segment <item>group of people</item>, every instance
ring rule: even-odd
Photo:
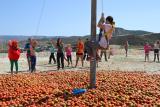
[[[18,73],[18,61],[20,57],[21,51],[19,47],[18,46],[18,42],[15,40],[10,40],[8,43],[8,57],[10,61],[11,65],[10,70],[11,70],[11,74],[13,74],[13,67],[15,63],[16,73]],[[33,39],[34,40],[30,39],[29,39],[27,44],[26,44],[25,48],[27,52],[27,54],[26,54],[29,67],[29,69],[32,73],[33,72],[37,69],[35,67],[36,65],[36,50],[35,50],[37,43],[37,41]]]
[[[69,43],[65,48],[64,46],[64,42],[63,44],[62,39],[58,38],[56,43],[52,38],[51,43],[50,51],[51,53],[49,59],[49,64],[51,64],[51,62],[52,58],[55,64],[57,63],[57,70],[61,69],[60,68],[64,69],[64,60],[67,60],[68,64],[68,66],[73,66],[72,63],[72,47]],[[99,57],[98,52],[99,50],[103,50],[112,49],[110,48],[109,47],[109,40],[111,39],[113,31],[114,31],[115,21],[114,23],[113,17],[109,16],[105,18],[103,12],[102,15],[98,23],[98,28],[99,26],[101,35],[99,36],[98,45],[98,46],[96,50],[97,52],[96,57],[100,58]],[[83,67],[84,65],[84,60],[89,60],[92,55],[94,49],[91,47],[89,39],[86,39],[86,40],[85,44],[79,37],[76,48],[76,60],[75,67],[77,67],[80,58],[82,66]],[[29,38],[28,41],[28,42],[25,46],[25,50],[27,51],[26,55],[28,63],[29,69],[29,71],[34,72],[36,71],[36,51],[37,41],[33,39]],[[16,74],[18,71],[18,60],[20,56],[20,50],[18,46],[18,42],[14,40],[10,40],[12,41],[9,41],[9,48],[8,53],[9,59],[11,63],[11,72],[13,75],[13,66],[15,62],[16,68]],[[55,53],[56,50],[56,59],[54,54]]]
[[[160,46],[160,42],[158,39],[153,45],[152,47],[147,41],[144,46],[145,59],[144,57],[146,63],[146,61],[151,61],[149,60],[150,52],[152,49],[154,53],[154,60],[153,61],[155,62],[157,58],[158,63],[159,61],[159,54]],[[129,45],[128,41],[125,41],[124,46],[126,57],[128,56],[128,51]]]
[[[51,42],[50,51],[51,53],[49,59],[49,64],[51,64],[51,61],[53,58],[54,64],[57,63],[57,70],[61,69],[60,68],[64,69],[64,60],[66,60],[68,64],[67,66],[69,67],[71,64],[71,67],[73,67],[72,60],[72,52],[73,52],[71,44],[67,44],[66,47],[62,41],[62,39],[58,38],[56,44],[52,38]],[[76,50],[76,62],[75,66],[76,68],[79,60],[80,58],[81,60],[82,67],[83,67],[83,63],[86,57],[88,57],[87,53],[86,55],[85,47],[86,43],[85,45],[82,40],[80,39],[82,38],[79,38],[77,43]],[[55,52],[57,53],[56,55],[56,59],[55,56]],[[58,51],[55,51],[56,50]]]
[[[154,60],[153,61],[155,62],[157,58],[158,63],[159,61],[159,54],[160,46],[160,42],[158,39],[154,44],[154,46],[153,47],[148,44],[150,43],[146,43],[144,46],[145,57],[145,61],[149,61],[149,55],[151,50],[155,51],[154,52]]]
[[[90,40],[89,41],[88,37],[84,43],[81,38],[78,39],[76,47],[76,62],[74,67],[78,67],[77,66],[80,58],[82,67],[84,66],[84,62],[85,60],[89,61],[91,56],[92,58],[93,56],[93,50],[95,50],[96,50],[96,58],[99,58],[96,60],[101,60],[103,53],[105,56],[105,61],[107,61],[107,56],[106,54],[108,49],[109,51],[108,60],[113,53],[112,47],[110,47],[109,42],[112,36],[112,34],[115,28],[115,23],[113,19],[113,17],[109,16],[105,18],[103,12],[102,15],[98,23],[98,26],[100,30],[99,35],[98,42],[97,40],[98,46],[94,49],[95,48],[91,47]],[[71,44],[64,45],[61,38],[58,38],[56,42],[52,39],[51,38],[50,45],[50,51],[49,62],[47,63],[51,64],[52,59],[54,62],[54,64],[57,64],[57,70],[61,69],[60,68],[64,69],[64,60],[66,60],[68,64],[68,68],[71,64],[71,67],[73,67],[72,58],[72,52],[73,52]],[[29,38],[28,41],[25,46],[27,60],[29,68],[29,70],[31,73],[36,71],[36,51],[37,41],[33,39]],[[14,63],[16,68],[16,73],[18,73],[18,60],[20,56],[21,52],[21,51],[18,46],[18,42],[15,40],[10,40],[8,43],[8,56],[11,64],[11,68],[10,68],[12,75],[13,73],[13,69]],[[145,61],[149,61],[149,53],[151,50],[152,48],[154,51],[154,63],[156,60],[157,59],[159,63],[159,55],[160,45],[160,41],[156,41],[154,45],[154,47],[151,47],[147,42],[144,46],[145,57]],[[129,44],[127,40],[124,44],[124,46],[126,57],[128,56],[128,50]],[[100,56],[99,54],[99,50],[101,50]],[[55,54],[56,52],[56,56],[55,58]]]
[[[50,65],[53,59],[55,65],[56,63],[57,65],[57,70],[61,69],[60,68],[64,69],[64,61],[65,59],[68,63],[68,67],[69,66],[71,65],[73,68],[72,61],[72,48],[71,44],[67,44],[65,48],[63,41],[62,43],[62,39],[58,38],[56,43],[52,38],[50,44],[50,50],[49,63]],[[29,38],[26,44],[25,45],[24,49],[26,50],[26,54],[29,70],[31,73],[36,71],[36,51],[37,41],[33,39]],[[10,61],[11,65],[11,68],[10,68],[12,75],[13,73],[13,67],[15,63],[16,73],[18,73],[18,61],[20,57],[21,51],[19,47],[18,46],[18,41],[14,40],[10,40],[8,43],[8,57]],[[81,59],[82,68],[84,64],[83,63],[86,58],[88,58],[88,54],[85,52],[87,52],[87,48],[85,47],[87,44],[88,38],[85,45],[82,40],[81,41],[80,37],[77,43],[76,54],[76,62],[75,67],[77,67],[79,59]],[[56,56],[55,58],[55,54],[56,52]]]

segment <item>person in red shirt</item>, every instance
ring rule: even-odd
[[[147,59],[149,62],[149,53],[151,49],[151,45],[150,47],[149,43],[146,43],[144,46],[145,58],[145,63]]]
[[[11,74],[13,74],[13,69],[14,63],[16,68],[16,73],[18,73],[18,60],[20,56],[20,49],[18,47],[18,42],[15,40],[10,40],[8,43],[9,48],[8,51],[8,57],[10,61],[11,65],[11,69],[10,67],[11,71]]]
[[[68,65],[69,68],[70,63],[72,68],[72,49],[71,44],[68,44],[66,48],[66,54]]]
[[[83,41],[79,38],[78,43],[77,41],[77,45],[76,58],[76,63],[75,67],[77,67],[77,65],[80,57],[82,64],[82,68],[83,66],[83,57],[84,49],[84,45]]]

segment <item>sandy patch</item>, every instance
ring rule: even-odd
[[[150,62],[144,62],[144,52],[141,50],[130,49],[128,57],[126,58],[124,54],[124,50],[122,49],[114,49],[114,51],[115,55],[110,57],[112,58],[107,60],[109,61],[104,61],[104,57],[102,58],[102,62],[100,62],[99,61],[97,70],[105,70],[110,71],[114,70],[119,71],[139,71],[151,73],[159,73],[160,71],[160,63],[154,62],[153,61],[153,52],[151,52],[150,57]],[[57,69],[56,64],[48,64],[49,57],[50,53],[48,52],[40,52],[42,53],[37,53],[37,65],[36,67],[37,71],[56,71]],[[10,70],[10,63],[8,59],[7,54],[0,54],[0,74],[4,74],[9,72]],[[20,57],[19,62],[19,71],[27,72],[28,68],[26,57],[24,52]],[[84,67],[79,66],[81,65],[80,62],[77,68],[67,67],[67,63],[65,60],[65,71],[70,70],[90,70],[90,62],[86,61],[85,60]],[[75,53],[73,53],[73,67],[75,64]]]

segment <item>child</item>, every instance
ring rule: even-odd
[[[49,64],[51,64],[51,60],[53,59],[55,65],[56,63],[55,54],[54,56],[55,50],[54,41],[52,39],[51,41],[50,54],[51,52],[49,59]]]
[[[149,62],[149,53],[151,49],[151,47],[147,42],[144,46],[145,58],[145,63],[147,59]]]
[[[37,41],[36,40],[32,40],[31,42],[30,51],[31,65],[31,73],[35,72],[36,70],[36,66],[35,68],[36,64],[36,52],[35,48],[37,45]]]
[[[15,40],[10,41],[12,40],[10,40],[8,44],[9,45],[8,54],[9,59],[11,64],[11,69],[10,67],[11,71],[11,74],[13,74],[13,69],[14,63],[16,68],[16,73],[18,73],[18,60],[20,56],[20,49],[18,47],[18,42]]]
[[[72,49],[70,44],[68,44],[66,49],[66,53],[68,65],[69,68],[70,62],[72,67]]]
[[[106,17],[106,18],[105,20],[104,14],[103,12],[101,18],[98,23],[98,27],[103,31],[104,31],[104,33],[102,37],[101,37],[99,41],[99,45],[100,47],[98,48],[107,49],[108,49],[109,45],[109,42],[112,37],[112,34],[115,28],[115,23],[113,17],[111,16]]]

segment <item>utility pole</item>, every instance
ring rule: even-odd
[[[97,0],[91,0],[91,40],[92,54],[90,64],[90,88],[95,88],[96,82],[96,48],[97,50],[96,41],[96,25],[97,27],[96,21],[97,11],[96,13],[97,9]]]

